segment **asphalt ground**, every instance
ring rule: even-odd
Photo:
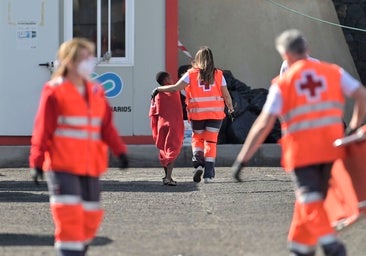
[[[288,255],[286,244],[287,231],[291,220],[294,196],[292,183],[289,176],[280,167],[249,167],[244,170],[242,183],[233,182],[229,167],[217,167],[215,183],[207,184],[201,183],[197,184],[192,181],[192,168],[176,168],[172,176],[179,182],[177,187],[163,186],[161,178],[164,171],[160,168],[132,168],[125,170],[111,168],[102,178],[102,203],[105,210],[105,218],[89,251],[90,256],[129,255],[173,256],[244,255],[248,256],[281,255]],[[2,168],[0,172],[0,206],[1,212],[0,235],[0,256],[31,255],[55,255],[53,247],[53,224],[49,209],[47,186],[44,181],[38,188],[30,180],[27,168]],[[339,234],[340,238],[346,243],[349,256],[366,256],[366,221],[362,220]],[[323,255],[319,248],[316,255]]]

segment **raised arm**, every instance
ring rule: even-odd
[[[184,81],[182,77],[177,83],[173,85],[169,85],[161,86],[157,87],[158,91],[161,92],[173,92],[183,90],[188,84],[185,82]]]

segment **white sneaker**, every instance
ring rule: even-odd
[[[214,182],[214,178],[204,178],[204,183],[213,183]]]

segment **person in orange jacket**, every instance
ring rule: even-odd
[[[180,100],[180,92],[173,92],[171,93],[161,93],[151,100],[150,111],[149,109],[150,125],[152,130],[152,134],[155,144],[159,150],[159,159],[165,171],[165,176],[163,179],[163,185],[176,186],[177,182],[172,177],[172,173],[175,161],[181,151],[184,134],[184,130],[182,106]],[[156,74],[156,81],[162,86],[172,84],[172,80],[169,73],[161,71]]]
[[[221,70],[215,67],[212,51],[208,46],[202,46],[196,54],[193,64],[193,68],[188,70],[179,80],[175,85],[160,86],[154,89],[151,96],[154,97],[160,92],[166,92],[179,91],[185,88],[186,94],[186,99],[188,119],[190,120],[192,129],[192,137],[193,165],[195,172],[193,179],[197,183],[201,181],[202,173],[205,183],[213,182],[215,174],[216,145],[220,128],[225,115],[224,109],[226,104],[229,113],[232,113],[234,110],[229,92],[226,85],[226,81]]]
[[[333,142],[338,138],[343,137],[345,132],[342,119],[345,96],[352,97],[355,101],[353,114],[349,126],[352,130],[362,124],[366,114],[366,89],[346,71],[337,65],[318,61],[314,61],[308,58],[308,44],[302,33],[294,28],[283,32],[276,38],[276,47],[282,58],[288,62],[289,68],[284,74],[273,79],[266,102],[261,113],[253,125],[232,167],[234,178],[241,182],[240,172],[263,142],[271,130],[277,117],[280,117],[282,132],[281,144],[282,148],[282,164],[285,170],[291,174],[295,182],[296,191],[295,192],[296,198],[293,217],[288,236],[288,245],[291,255],[306,256],[315,255],[317,244],[321,246],[325,256],[346,256],[346,249],[344,245],[338,238],[335,231],[331,225],[324,207],[324,200],[328,190],[332,164],[337,159],[345,155],[343,149],[334,147]]]
[[[38,110],[35,119],[35,123],[31,141],[31,149],[29,159],[31,170],[31,175],[36,185],[42,177],[45,170],[50,197],[50,205],[55,227],[55,248],[59,256],[68,256],[85,255],[89,244],[95,236],[103,216],[103,211],[100,205],[100,182],[99,178],[106,170],[108,166],[108,157],[107,150],[108,145],[114,154],[120,158],[120,168],[128,168],[127,147],[119,136],[113,123],[111,110],[108,102],[104,95],[104,90],[101,85],[89,79],[95,65],[94,55],[95,47],[93,43],[84,38],[75,38],[63,43],[58,50],[57,58],[59,63],[53,74],[52,79],[45,84],[41,96]]]

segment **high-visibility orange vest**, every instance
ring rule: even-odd
[[[189,71],[190,84],[185,88],[186,92],[186,97],[187,111],[189,119],[194,120],[219,119],[218,120],[224,119],[225,115],[224,111],[225,105],[221,90],[223,75],[223,71],[216,69],[214,77],[214,83],[210,85],[205,85],[200,83],[199,78],[199,69],[192,69]]]
[[[344,99],[343,93],[341,87],[341,69],[335,65],[322,62],[321,63],[305,60],[295,62],[281,79],[275,78],[272,84],[278,84],[280,90],[283,98],[283,105],[282,112],[280,117],[281,121],[282,135],[281,142],[283,151],[282,160],[282,164],[286,170],[290,171],[297,167],[320,163],[330,162],[345,155],[343,149],[334,147],[333,142],[344,135],[343,115]]]
[[[60,84],[49,86],[54,86],[54,95],[58,105],[59,114],[57,121],[57,126],[48,150],[46,156],[45,163],[49,162],[48,170],[69,172],[76,175],[100,176],[107,168],[107,146],[101,139],[101,127],[106,108],[103,88],[99,85],[87,81],[86,88],[86,92],[89,98],[88,103],[71,82],[66,80]]]

